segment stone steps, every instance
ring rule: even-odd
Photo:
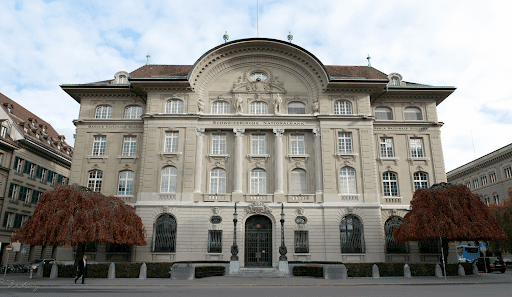
[[[241,268],[238,272],[237,274],[229,274],[228,276],[233,277],[237,277],[258,278],[275,278],[290,277],[290,275],[288,275],[280,271],[276,268]]]

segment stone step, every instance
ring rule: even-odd
[[[227,276],[234,277],[238,277],[259,278],[274,278],[289,277],[291,276],[284,273],[275,268],[241,268],[238,272],[237,274],[231,274]]]

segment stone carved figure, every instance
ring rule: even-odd
[[[277,94],[277,96],[274,101],[275,113],[276,114],[281,114],[282,97],[281,99],[280,94]]]
[[[203,113],[205,108],[205,103],[203,99],[201,97],[198,102],[198,111],[201,113]]]
[[[237,113],[243,113],[243,109],[242,104],[243,101],[241,96],[239,94],[238,98],[236,98],[235,104],[235,108]]]
[[[319,111],[319,101],[314,101],[312,107],[314,113],[318,113]]]

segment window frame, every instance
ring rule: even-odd
[[[418,188],[428,189],[429,185],[428,180],[428,174],[424,172],[418,171],[413,174],[413,182],[415,192]]]
[[[223,194],[227,192],[226,184],[227,178],[227,171],[222,168],[213,168],[210,172],[210,180],[209,184],[210,186],[209,193],[216,194]],[[223,177],[222,175],[223,172]]]
[[[133,196],[133,190],[134,172],[130,170],[124,170],[119,172],[118,179],[117,196]],[[127,176],[122,176],[124,174]]]
[[[164,152],[167,153],[176,153],[178,152],[179,144],[179,131],[167,131],[165,132],[164,141]]]
[[[421,121],[423,120],[422,113],[420,108],[411,106],[412,107],[406,107],[404,110],[404,120],[407,121]],[[415,116],[410,116],[413,115]]]
[[[176,194],[177,192],[177,178],[178,172],[176,167],[172,166],[167,166],[163,168],[162,167],[161,174],[160,193],[163,194]],[[165,172],[164,171],[168,170],[169,168],[169,173]],[[173,189],[173,185],[174,187],[174,191],[172,191]],[[167,185],[167,187],[164,186]]]
[[[395,158],[394,153],[393,138],[391,137],[381,137],[380,140],[379,145],[380,143],[380,148],[381,158]]]
[[[338,153],[341,154],[352,154],[353,152],[352,132],[338,132],[338,139],[337,137],[338,143]]]
[[[212,154],[215,155],[222,155],[226,154],[227,144],[227,138],[226,134],[212,134]]]
[[[305,135],[303,134],[294,134],[290,135],[290,141],[291,155],[304,155],[305,153]]]
[[[165,113],[168,114],[183,114],[184,112],[184,103],[183,101],[179,99],[174,98],[169,100],[168,100],[165,105]]]
[[[249,114],[254,115],[263,115],[268,114],[268,105],[266,102],[262,101],[253,101],[249,106]]]
[[[224,101],[216,101],[212,104],[211,105],[211,114],[229,114],[230,112],[230,105],[228,102]]]
[[[208,253],[222,253],[222,230],[208,230]]]
[[[334,102],[334,114],[337,115],[343,115],[352,114],[352,104],[350,101],[344,100],[338,100]]]
[[[302,102],[298,101],[292,101],[294,102],[289,102],[287,105],[287,113],[290,114],[306,114],[306,104]],[[296,105],[302,105],[299,107],[293,107],[294,103]]]
[[[309,254],[309,234],[308,230],[294,230],[294,253],[297,254]]]
[[[251,154],[256,155],[262,155],[266,154],[266,135],[264,134],[251,134]]]
[[[100,105],[96,107],[95,112],[95,119],[112,119],[113,109],[113,107],[109,105]]]
[[[250,173],[250,194],[256,195],[259,194],[267,194],[266,172],[264,169],[260,168],[254,168]]]
[[[123,139],[122,153],[121,155],[125,157],[131,157],[136,156],[137,138],[137,136],[124,136]]]
[[[398,174],[395,172],[387,171],[382,173],[383,196],[386,197],[400,197],[399,195],[398,180]],[[390,178],[394,176],[395,180]],[[395,191],[392,190],[395,189]]]
[[[411,137],[410,139],[409,137],[409,142],[411,157],[412,159],[416,159],[425,158],[425,149],[423,141],[423,138],[419,137]]]
[[[345,195],[353,195],[357,194],[357,185],[355,169],[351,167],[346,166],[341,168],[340,168],[338,176],[339,180],[340,194]],[[342,175],[343,172],[347,174]]]
[[[380,106],[375,108],[375,119],[380,121],[381,120],[393,120],[393,111],[391,108],[384,106]],[[383,117],[384,113],[384,110],[386,110],[385,118]]]
[[[102,185],[103,171],[99,170],[92,170],[88,172],[88,178],[87,187],[92,191],[96,192],[101,193]],[[55,176],[52,181],[53,185],[55,181]]]
[[[106,146],[106,136],[101,136],[103,135],[99,136],[94,136],[94,138],[92,148],[92,156],[105,156]]]
[[[124,119],[141,119],[141,116],[143,112],[143,108],[141,106],[135,105],[130,105],[132,106],[127,106],[125,109]],[[135,110],[135,112],[133,111],[131,110]]]
[[[354,215],[350,214],[343,217],[340,222],[340,242],[341,254],[365,254],[364,225],[361,219]],[[349,225],[349,218],[350,220],[350,228]]]
[[[308,187],[307,172],[305,169],[299,168],[294,168],[290,173],[290,188],[289,193],[294,195],[307,194],[308,194]],[[300,185],[300,189],[296,186],[296,185]]]

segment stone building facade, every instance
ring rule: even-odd
[[[486,204],[503,202],[503,199],[509,198],[509,191],[512,191],[512,144],[508,145],[466,164],[448,172],[447,177],[448,182],[456,184],[463,184],[470,188],[473,193],[480,194],[483,200]]]
[[[236,235],[241,266],[274,266],[278,263],[281,238],[280,213],[283,206],[285,218],[284,235],[289,261],[332,261],[355,262],[408,261],[438,261],[437,249],[414,243],[396,244],[390,235],[407,211],[415,188],[428,186],[446,179],[436,106],[454,91],[454,87],[438,87],[405,82],[399,73],[385,74],[372,67],[360,66],[327,66],[306,50],[293,44],[271,39],[254,38],[228,42],[208,51],[192,65],[146,65],[132,72],[117,72],[113,80],[87,84],[62,85],[63,90],[82,105],[76,124],[75,149],[70,182],[89,187],[106,195],[117,195],[135,208],[147,231],[147,245],[119,251],[100,245],[90,250],[90,256],[99,261],[121,259],[140,262],[163,261],[229,261],[234,237],[233,218],[236,203],[238,219]],[[63,259],[72,259],[72,251],[69,247],[58,254]]]
[[[9,253],[9,262],[26,262],[40,258],[50,258],[55,255],[54,247],[29,246],[22,245],[22,251],[8,253],[4,250],[10,242],[10,238],[13,232],[22,226],[25,221],[29,219],[38,204],[39,196],[44,192],[52,189],[57,184],[68,184],[69,178],[73,148],[66,143],[64,135],[59,135],[52,126],[11,99],[0,93],[0,210],[0,240],[1,244],[0,257],[4,264]]]

